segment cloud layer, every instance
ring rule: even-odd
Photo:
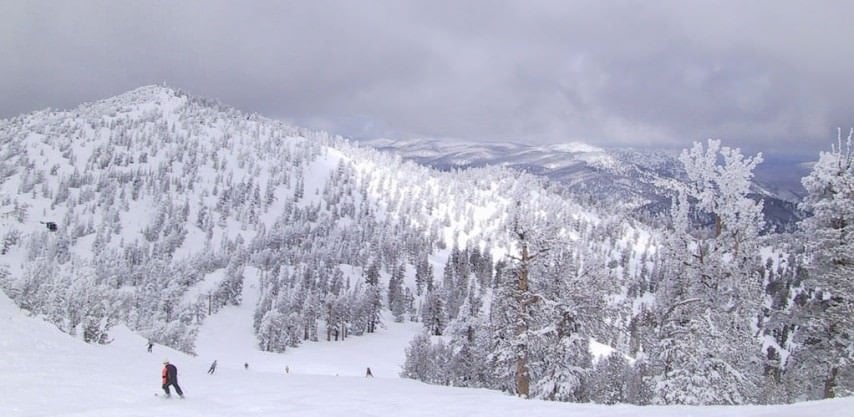
[[[853,2],[839,1],[502,1],[315,1],[227,2],[211,1],[113,2],[17,2],[1,0],[0,11],[0,118],[46,107],[63,108],[113,95],[142,85],[162,82],[249,111],[353,137],[434,137],[536,143],[583,141],[601,146],[682,147],[712,136],[751,152],[813,155],[834,141],[836,129],[854,124],[854,47]]]

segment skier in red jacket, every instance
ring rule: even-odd
[[[169,388],[170,385],[174,386],[175,390],[179,397],[184,398],[182,390],[178,384],[177,377],[177,368],[168,361],[168,360],[164,360],[164,367],[162,371],[162,387],[165,393],[167,398],[171,396]]]

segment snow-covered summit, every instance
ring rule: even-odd
[[[603,148],[598,147],[581,142],[568,142],[566,143],[562,143],[550,145],[546,147],[558,152],[577,153],[605,152]]]
[[[125,114],[132,116],[141,116],[153,110],[158,110],[164,113],[174,111],[187,104],[191,97],[181,90],[163,85],[146,85],[115,96],[87,103],[82,104],[75,108],[67,111],[54,111],[61,114],[82,115],[89,117],[104,116],[113,116]]]

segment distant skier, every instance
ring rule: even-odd
[[[164,367],[162,371],[162,388],[165,393],[167,398],[172,396],[171,395],[169,388],[170,385],[174,387],[176,392],[180,398],[184,398],[182,390],[178,384],[177,377],[177,368],[173,365],[168,360],[164,360]]]
[[[215,373],[217,365],[217,360],[214,360],[210,366],[209,371],[208,369],[208,374],[212,375]]]
[[[244,363],[244,369],[247,370],[248,370],[249,364],[248,366],[248,362]]]
[[[371,371],[370,367],[367,367],[366,373],[366,377],[373,377],[372,371]]]
[[[150,354],[152,351],[153,345],[153,341],[152,343],[149,339],[147,347],[147,350]]]

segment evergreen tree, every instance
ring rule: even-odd
[[[382,307],[383,307],[381,290],[379,285],[367,285],[362,297],[361,308],[361,314],[365,324],[364,330],[368,333],[372,333],[375,332],[378,326],[382,325],[381,316]]]
[[[397,267],[389,280],[389,284],[387,296],[388,300],[388,305],[394,316],[396,322],[403,322],[406,308],[406,302],[403,285],[403,281],[405,276],[405,265],[402,264]]]
[[[427,256],[420,257],[415,267],[416,295],[421,296],[425,288],[428,291],[432,291],[433,287],[433,274],[432,267]]]
[[[487,364],[483,355],[479,354],[479,350],[483,347],[483,323],[480,317],[482,303],[475,290],[471,290],[464,300],[458,316],[448,327],[448,333],[451,337],[449,344],[451,361],[448,365],[448,378],[451,384],[456,386],[477,387],[488,386]]]
[[[854,302],[854,214],[854,128],[843,145],[840,131],[839,145],[830,152],[822,152],[812,171],[802,182],[808,193],[801,207],[812,215],[800,224],[805,237],[809,276],[805,283],[806,290],[798,312],[799,322],[795,340],[799,347],[793,355],[795,379],[800,386],[820,387],[822,399],[854,394]],[[811,399],[816,397],[816,393],[810,393]]]
[[[656,402],[670,404],[740,404],[754,398],[759,373],[758,342],[753,330],[761,298],[761,278],[754,267],[758,258],[758,234],[762,227],[761,205],[747,198],[753,169],[761,160],[761,156],[745,159],[738,150],[720,146],[720,141],[709,140],[707,149],[698,143],[680,155],[689,179],[689,187],[681,192],[672,209],[672,230],[666,243],[666,257],[670,260],[656,297],[660,302],[654,323],[657,342],[650,346],[657,369]],[[691,222],[691,214],[712,217],[711,230],[703,230]]]
[[[629,385],[631,382],[631,368],[626,359],[619,353],[615,351],[599,360],[594,367],[590,382],[591,400],[597,403],[604,404],[614,404],[627,402],[630,390]]]
[[[431,372],[430,367],[432,366],[431,359],[431,344],[430,337],[425,334],[421,334],[413,338],[406,350],[406,357],[400,377],[415,379],[422,381],[427,381]]]
[[[422,305],[421,316],[421,320],[425,328],[430,335],[441,336],[447,324],[444,298],[441,293],[441,289],[435,291],[429,291],[425,294],[424,301]]]

